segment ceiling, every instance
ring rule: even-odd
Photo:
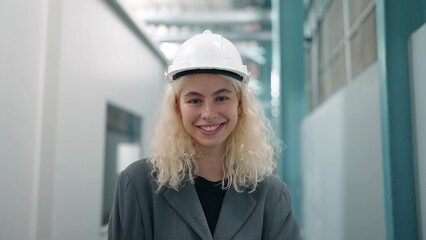
[[[173,58],[177,49],[181,43],[196,34],[201,33],[207,29],[222,35],[233,42],[239,49],[241,54],[245,60],[261,65],[265,63],[265,44],[270,44],[272,39],[271,26],[271,0],[156,0],[117,0],[130,15],[137,25],[142,28],[147,36],[161,51],[168,60]]]

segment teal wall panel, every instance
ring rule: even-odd
[[[387,239],[418,239],[418,232],[416,210],[416,197],[414,181],[412,127],[408,58],[408,40],[410,36],[424,21],[424,0],[401,1],[397,0],[377,0],[377,26],[378,56],[380,80],[382,141],[383,147],[383,158],[386,222]]]
[[[304,37],[303,33],[304,13],[303,1],[287,0],[282,1],[278,1],[279,7],[279,11],[280,67],[279,71],[280,83],[280,93],[281,101],[280,105],[281,121],[281,135],[286,147],[281,155],[279,169],[280,177],[289,185],[293,198],[293,208],[296,219],[302,224],[301,194],[300,143],[300,125],[303,118],[307,112],[307,100],[305,87],[304,48]]]

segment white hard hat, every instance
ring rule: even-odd
[[[165,76],[171,81],[185,75],[197,73],[209,73],[222,74],[247,83],[249,79],[249,73],[246,65],[243,65],[241,57],[236,47],[228,40],[220,35],[211,33],[211,31],[207,30],[201,34],[197,34],[183,43],[178,50],[173,62],[168,68]]]

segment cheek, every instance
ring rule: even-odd
[[[186,116],[187,111],[187,107],[186,109],[184,102],[183,104],[182,100],[177,100],[176,102],[176,106],[177,110],[179,113],[182,119],[185,114]]]
[[[240,102],[237,102],[234,107],[234,111],[236,115],[239,115],[240,114],[242,110],[242,106]]]
[[[180,108],[180,116],[182,121],[184,125],[185,126],[192,125],[193,120],[194,116],[193,116],[194,114],[188,108],[183,105],[180,105],[179,110]]]
[[[182,111],[181,114],[181,118],[184,123],[184,124],[190,119],[190,115],[188,115],[186,111]]]

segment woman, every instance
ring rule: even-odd
[[[292,213],[290,195],[286,185],[272,175],[276,166],[275,157],[277,149],[273,143],[272,131],[268,126],[254,96],[247,87],[249,74],[235,46],[222,36],[207,31],[197,35],[183,43],[167,73],[170,83],[166,91],[159,120],[153,138],[150,158],[132,163],[119,177],[114,202],[111,213],[108,233],[109,239],[184,239],[243,239],[299,239],[299,230]]]

